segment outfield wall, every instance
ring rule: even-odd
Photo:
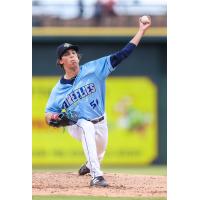
[[[133,89],[134,92],[134,84],[139,84],[136,80],[147,80],[140,84],[141,88],[141,89],[131,96],[138,100],[143,103],[143,107],[136,103],[136,108],[140,108],[140,112],[146,112],[145,109],[151,110],[153,118],[154,119],[146,130],[152,130],[153,133],[148,135],[146,139],[137,139],[142,136],[137,136],[136,129],[133,131],[136,138],[134,148],[130,152],[121,151],[124,161],[120,164],[147,164],[151,163],[166,164],[167,160],[167,75],[167,41],[166,36],[148,36],[143,38],[141,42],[134,52],[129,58],[119,65],[118,69],[113,72],[108,81],[108,88],[110,84],[111,90],[116,84],[120,88],[120,83],[125,76],[129,79],[130,84],[125,86],[124,93],[121,91],[121,96],[112,100],[115,105],[117,102],[122,101],[126,93],[125,90],[129,91]],[[55,66],[56,58],[55,49],[60,43],[67,42],[79,45],[82,56],[81,63],[83,63],[112,53],[123,47],[132,38],[128,35],[122,36],[82,36],[73,36],[69,35],[65,36],[61,35],[54,37],[50,35],[35,35],[33,38],[33,66],[32,70],[33,74],[33,98],[40,98],[39,94],[43,92],[46,93],[47,98],[50,91],[48,81],[46,81],[47,86],[44,86],[44,91],[38,90],[42,84],[37,79],[43,80],[43,81],[48,79],[48,77],[57,78],[62,74],[62,71]],[[36,112],[33,112],[33,147],[37,150],[33,152],[33,165],[41,162],[41,154],[43,153],[46,157],[46,162],[52,163],[53,155],[58,157],[57,164],[61,165],[62,155],[68,157],[67,153],[71,150],[65,147],[65,143],[59,143],[59,140],[53,145],[55,135],[50,137],[51,142],[48,143],[45,138],[45,134],[41,134],[43,138],[37,133],[44,132],[48,134],[49,129],[47,127],[43,128],[44,123],[42,114],[34,114]],[[114,144],[119,144],[112,139],[114,133],[112,133],[109,143],[108,157],[113,158],[112,163],[119,164],[117,157],[111,156],[113,154],[117,155],[115,150],[112,151],[112,148],[117,149]],[[148,99],[148,94],[144,91],[148,91],[148,80],[153,86],[155,95],[151,105],[145,107],[145,103]],[[60,147],[65,150],[61,151],[56,146],[54,153],[46,155],[45,151],[37,151],[40,145],[48,149],[48,144],[52,144],[50,146],[60,145]],[[33,101],[33,110],[42,113],[46,99],[44,97],[42,109],[37,102]],[[71,155],[77,155],[77,158],[82,158],[82,153],[74,151],[79,144],[75,142]],[[115,119],[111,116],[114,111],[111,108],[108,115],[111,120],[111,125]],[[132,159],[124,157],[125,153],[130,155],[134,155],[131,162],[126,161]],[[62,142],[64,137],[68,137],[69,136],[62,135],[58,136]],[[105,164],[109,165],[109,159],[105,160]],[[69,163],[66,158],[64,165]],[[147,95],[146,97],[141,95],[143,92]],[[41,137],[39,144],[37,137]],[[117,90],[112,92],[117,94]],[[155,102],[157,105],[153,109]],[[148,151],[149,147],[153,151]],[[45,146],[42,142],[46,141]],[[145,140],[148,145],[145,146]],[[137,156],[138,155],[143,155],[143,157]],[[77,161],[73,160],[76,165]],[[107,102],[109,106],[111,102]],[[51,128],[50,131],[55,132]],[[126,135],[130,133],[123,133]]]

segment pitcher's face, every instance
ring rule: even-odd
[[[69,71],[69,69],[75,72],[75,71],[79,70],[79,60],[78,55],[76,51],[72,49],[68,49],[62,56],[60,60],[60,64],[63,65],[63,66],[66,72],[67,68]]]

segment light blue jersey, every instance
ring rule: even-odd
[[[64,109],[67,111],[75,111],[78,116],[78,119],[83,119],[90,120],[101,117],[105,111],[105,81],[107,77],[111,72],[115,70],[112,66],[110,60],[110,56],[107,56],[93,61],[91,61],[81,66],[80,65],[80,70],[74,81],[72,85],[70,84],[64,84],[59,80],[55,87],[54,87],[48,100],[46,108],[46,112],[55,113],[60,113]]]

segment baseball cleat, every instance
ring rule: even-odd
[[[81,165],[81,169],[80,167],[78,174],[79,173],[80,176],[90,173],[90,170],[86,165],[85,163],[82,167]]]
[[[107,187],[108,185],[106,181],[103,177],[104,176],[97,176],[99,177],[95,177],[95,178],[91,180],[90,185],[91,186],[103,187]]]

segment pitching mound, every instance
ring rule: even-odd
[[[167,190],[166,187],[166,176],[155,176],[133,175],[123,174],[109,173],[105,173],[104,176],[108,183],[110,187],[104,188],[89,187],[91,177],[89,175],[83,176],[79,176],[75,173],[66,173],[50,172],[46,173],[33,173],[32,182],[32,195],[51,195],[82,196],[101,196],[124,197],[166,197]]]

